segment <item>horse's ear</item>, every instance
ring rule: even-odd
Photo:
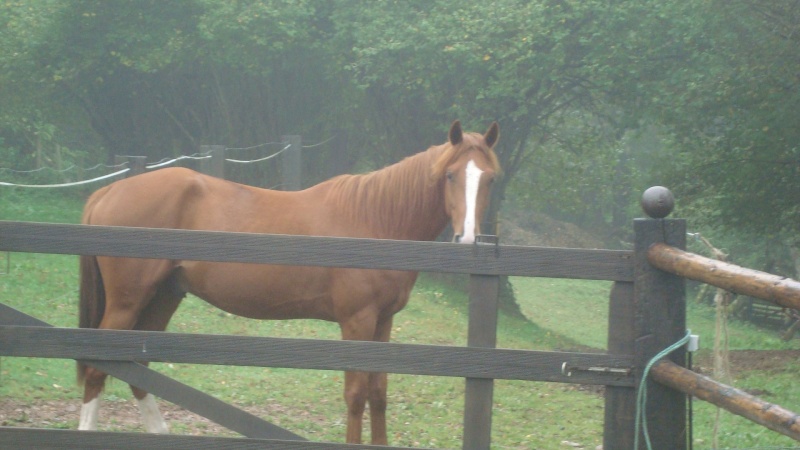
[[[449,133],[449,139],[450,143],[454,146],[460,144],[463,140],[463,133],[460,122],[459,120],[455,120],[452,124]]]
[[[485,141],[488,147],[492,148],[497,142],[499,138],[499,125],[495,120],[490,126],[484,136]]]

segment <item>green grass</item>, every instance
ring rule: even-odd
[[[341,372],[264,368],[230,367],[163,363],[152,365],[155,369],[224,400],[243,407],[269,407],[268,420],[315,440],[342,442],[344,433],[344,407]],[[602,442],[603,398],[596,392],[565,384],[496,381],[493,423],[494,448],[564,449],[563,441],[577,442],[593,449]],[[507,348],[542,349],[606,348],[609,282],[515,278],[513,282],[522,311],[530,321],[500,315],[498,346]],[[392,444],[452,448],[461,446],[464,383],[463,379],[390,374],[388,425]],[[9,273],[0,277],[0,301],[57,326],[75,327],[77,320],[77,256],[12,254]],[[422,277],[408,306],[395,317],[393,333],[394,342],[454,345],[465,345],[467,327],[466,294],[431,277]],[[176,314],[168,330],[175,332],[338,339],[339,332],[336,324],[307,320],[283,321],[255,321],[230,315],[190,296]],[[33,403],[38,399],[62,399],[80,403],[81,390],[75,385],[74,363],[65,359],[2,358],[0,365],[0,396]],[[65,199],[50,195],[0,191],[0,219],[67,222],[78,222],[82,200],[76,196]],[[735,384],[742,389],[762,389],[764,398],[798,412],[800,396],[795,381],[798,363],[768,372],[743,372]],[[722,423],[721,448],[755,446],[790,446],[788,439],[725,412]],[[736,321],[731,323],[731,349],[775,349],[798,348],[797,340],[785,344],[776,333]],[[691,303],[688,312],[689,328],[701,336],[701,347],[710,348],[713,339],[714,311]],[[695,448],[710,448],[710,430],[715,408],[695,401]],[[116,381],[107,387],[105,402],[126,402],[131,396],[126,384]],[[104,418],[101,425],[109,429],[128,429],[114,424],[112,418]],[[180,433],[185,428],[175,423],[172,431]],[[55,426],[76,427],[75,422]]]
[[[208,366],[181,364],[152,364],[155,369],[199,389],[240,406],[277,405],[284,413],[267,419],[315,440],[341,441],[344,431],[344,404],[341,400],[342,376],[340,372],[261,368]],[[494,431],[497,448],[557,448],[562,440],[578,441],[595,446],[601,442],[602,399],[597,395],[581,391],[567,385],[498,381],[495,391]],[[463,379],[404,375],[391,375],[390,381],[388,422],[393,444],[452,448],[460,446],[462,424],[464,383]],[[0,292],[5,303],[57,326],[75,326],[77,265],[76,257],[45,255],[13,254],[12,273],[0,281]],[[423,278],[407,308],[395,317],[393,341],[445,345],[465,345],[467,324],[466,298],[463,293]],[[229,315],[190,296],[180,308],[168,330],[178,332],[338,339],[339,332],[336,324],[307,320],[281,321],[256,321]],[[78,404],[81,392],[74,382],[74,363],[70,361],[23,358],[4,358],[0,372],[0,396],[33,400],[44,399],[73,399]],[[547,348],[569,346],[570,341],[522,320],[500,317],[499,344],[509,348]],[[125,383],[113,382],[107,389],[105,401],[123,401],[131,396]],[[569,423],[555,422],[543,426],[552,417],[569,417]]]
[[[42,190],[0,187],[0,220],[67,223],[75,223],[79,222],[84,201],[86,196],[74,191],[67,194],[58,194],[49,189]]]
[[[524,315],[551,334],[568,337],[581,345],[605,350],[608,330],[608,300],[611,283],[604,281],[581,281],[565,279],[535,278],[525,278],[513,277],[512,282],[517,300]]]
[[[517,299],[524,314],[550,333],[559,335],[590,347],[601,349],[606,347],[608,323],[608,297],[611,284],[607,282],[552,279],[514,278],[512,282],[515,288]],[[787,363],[786,367],[765,371],[748,371],[746,367],[732,384],[738,388],[755,392],[766,401],[775,403],[792,411],[800,411],[800,389],[796,382],[800,363]],[[768,447],[797,448],[797,442],[738,416],[722,411],[718,439],[721,448],[737,448]],[[788,342],[781,340],[777,331],[761,328],[750,323],[732,318],[728,326],[730,350],[779,350],[800,348],[800,340],[796,339]],[[711,308],[689,302],[687,309],[687,327],[700,336],[701,348],[697,356],[708,356],[712,351],[715,332],[715,311]],[[694,401],[694,427],[695,449],[711,448],[716,407],[700,401]]]

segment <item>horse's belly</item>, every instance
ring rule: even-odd
[[[329,292],[328,270],[324,268],[224,263],[188,262],[182,263],[178,278],[183,289],[232,314],[257,319],[280,319],[309,318],[327,320],[334,320],[332,301]]]

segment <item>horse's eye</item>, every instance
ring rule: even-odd
[[[452,171],[448,171],[447,170],[446,175],[447,180],[452,181],[454,180],[454,175]]]

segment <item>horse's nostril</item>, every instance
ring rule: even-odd
[[[453,242],[456,243],[460,243],[462,237],[461,236],[461,235],[456,234],[455,236],[454,234]]]

